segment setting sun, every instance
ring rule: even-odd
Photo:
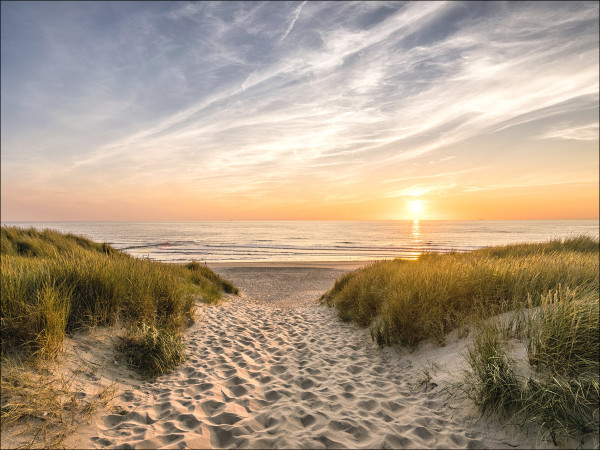
[[[413,200],[408,202],[410,212],[411,212],[413,216],[417,216],[422,214],[424,210],[424,204],[423,200]]]

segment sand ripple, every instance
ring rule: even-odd
[[[439,393],[414,389],[415,372],[407,369],[406,362],[389,351],[381,351],[356,327],[339,321],[332,310],[314,305],[297,308],[234,298],[222,306],[203,308],[205,320],[194,327],[188,336],[189,359],[177,371],[140,386],[142,394],[126,393],[120,398],[130,412],[123,415],[112,414],[105,417],[92,441],[98,447],[134,448],[245,447],[273,448],[292,447],[328,448],[345,447],[357,448],[508,447],[506,443],[472,427],[462,418],[454,418],[453,410],[445,406],[446,396]]]

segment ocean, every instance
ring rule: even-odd
[[[424,252],[466,251],[488,246],[520,242],[537,242],[579,235],[599,236],[599,220],[543,221],[480,221],[203,221],[197,222],[3,222],[3,224],[42,230],[47,228],[82,235],[98,242],[105,242],[136,257],[169,262],[185,262],[193,260],[201,262],[262,262],[285,261],[357,261],[401,258],[414,259]]]

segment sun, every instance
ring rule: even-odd
[[[410,212],[412,213],[412,218],[418,219],[423,212],[424,210],[424,204],[423,200],[413,200],[408,202]]]

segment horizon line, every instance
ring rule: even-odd
[[[15,223],[38,223],[42,222],[53,223],[75,222],[128,223],[158,223],[181,222],[440,222],[445,221],[449,222],[490,221],[600,221],[599,217],[594,218],[584,218],[532,219],[211,219],[189,220],[10,220],[6,221],[0,220],[0,224]]]

